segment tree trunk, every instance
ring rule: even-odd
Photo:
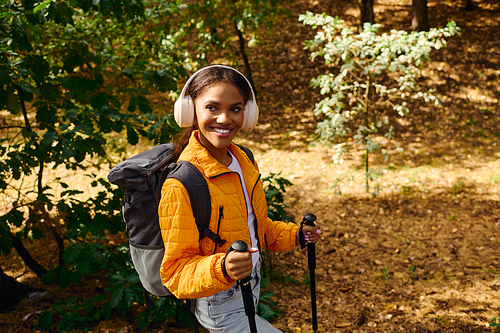
[[[359,4],[360,6],[360,20],[361,28],[365,22],[374,23],[374,14],[373,10],[374,0],[360,0]]]
[[[427,0],[412,0],[412,12],[413,16],[412,23],[412,27],[413,31],[429,31],[428,12]]]
[[[40,278],[46,273],[47,273],[47,270],[43,267],[33,258],[29,252],[24,246],[21,240],[16,237],[12,234],[13,242],[13,246],[27,266]]]
[[[247,77],[251,85],[255,95],[257,96],[257,93],[253,81],[251,68],[250,66],[248,57],[246,53],[245,46],[245,40],[243,36],[241,31],[238,28],[237,21],[233,20],[235,30],[239,40],[240,52],[244,62],[247,74]]]
[[[0,312],[5,312],[14,310],[15,307],[22,299],[27,297],[29,293],[40,290],[40,289],[27,286],[22,284],[18,282],[13,278],[5,274],[1,266],[0,268]]]
[[[466,11],[470,11],[474,10],[475,7],[472,1],[473,0],[466,0],[465,9]]]

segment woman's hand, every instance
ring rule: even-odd
[[[247,276],[251,275],[253,268],[252,258],[251,254],[257,252],[259,249],[252,247],[247,251],[241,252],[233,251],[229,253],[226,257],[225,262],[225,269],[229,278],[233,280],[241,280]]]
[[[318,225],[316,223],[315,226],[311,226],[305,225],[298,229],[296,237],[296,242],[297,246],[300,242],[299,233],[302,229],[302,232],[307,243],[313,243],[313,244],[319,241],[321,236],[321,231]]]

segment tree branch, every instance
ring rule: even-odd
[[[3,126],[5,127],[0,126],[0,130],[15,129],[13,128],[18,129],[23,129],[26,127],[21,125],[17,126],[13,125],[11,126]]]
[[[62,237],[59,235],[55,227],[52,227],[52,231],[55,239],[58,246],[59,252],[58,261],[61,266],[64,264],[64,261],[62,257],[62,254],[64,250],[64,245]]]
[[[33,131],[30,124],[26,109],[25,102],[19,89],[18,90],[18,94],[23,114],[26,128],[28,132],[28,133],[32,133]],[[39,171],[37,177],[37,182],[38,196],[40,197],[43,192],[43,184],[42,180],[43,176],[44,164],[42,159],[39,159]],[[39,148],[39,144],[35,140],[34,144],[37,149]]]
[[[31,270],[40,278],[48,271],[35,260],[24,246],[21,240],[12,234],[13,245],[14,249],[16,250],[22,259]]]
[[[364,110],[365,112],[365,127],[368,128],[368,116],[369,106],[368,108],[369,100],[370,76],[368,74],[366,81],[365,100]],[[365,175],[368,175],[369,169],[369,152],[367,148],[366,149],[367,143],[367,139],[368,133],[365,133],[365,138],[364,136],[365,142]],[[369,181],[368,176],[365,176],[366,184],[366,192],[370,191],[369,190]]]

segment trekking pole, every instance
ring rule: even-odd
[[[315,244],[313,243],[307,243],[308,263],[308,267],[310,271],[311,300],[312,320],[313,331],[316,331],[318,329],[317,316],[316,297],[315,274],[316,265]],[[312,214],[306,214],[303,219],[301,224],[309,226],[315,226],[314,221],[316,220],[316,216]]]
[[[256,323],[255,318],[255,307],[253,299],[252,289],[251,286],[252,277],[251,275],[239,281],[238,282],[240,287],[241,287],[245,312],[248,318],[251,333],[257,333]],[[248,246],[244,241],[239,240],[232,243],[231,249],[238,252],[243,252],[247,250]]]

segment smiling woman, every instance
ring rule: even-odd
[[[231,332],[246,333],[250,332],[246,314],[250,303],[257,307],[260,291],[260,272],[262,247],[266,247],[272,251],[288,251],[298,245],[300,231],[308,242],[314,243],[319,240],[319,229],[315,226],[304,226],[300,230],[296,224],[273,221],[268,218],[266,200],[258,167],[248,149],[231,143],[239,130],[250,130],[257,124],[258,109],[250,83],[241,73],[230,67],[217,65],[206,67],[196,73],[187,81],[174,108],[175,119],[181,127],[189,127],[183,134],[176,146],[177,160],[189,162],[200,171],[208,185],[211,207],[209,228],[213,235],[205,237],[206,233],[200,237],[187,191],[179,181],[173,178],[167,179],[162,188],[161,199],[158,211],[165,252],[160,270],[163,283],[175,297],[194,300],[195,314],[199,322],[211,332]],[[258,332],[280,332],[264,319],[256,315],[255,324]],[[231,251],[231,244],[240,240],[250,246],[241,252]],[[244,296],[236,281],[251,280],[244,286],[252,288]],[[243,298],[250,301],[244,304]]]

